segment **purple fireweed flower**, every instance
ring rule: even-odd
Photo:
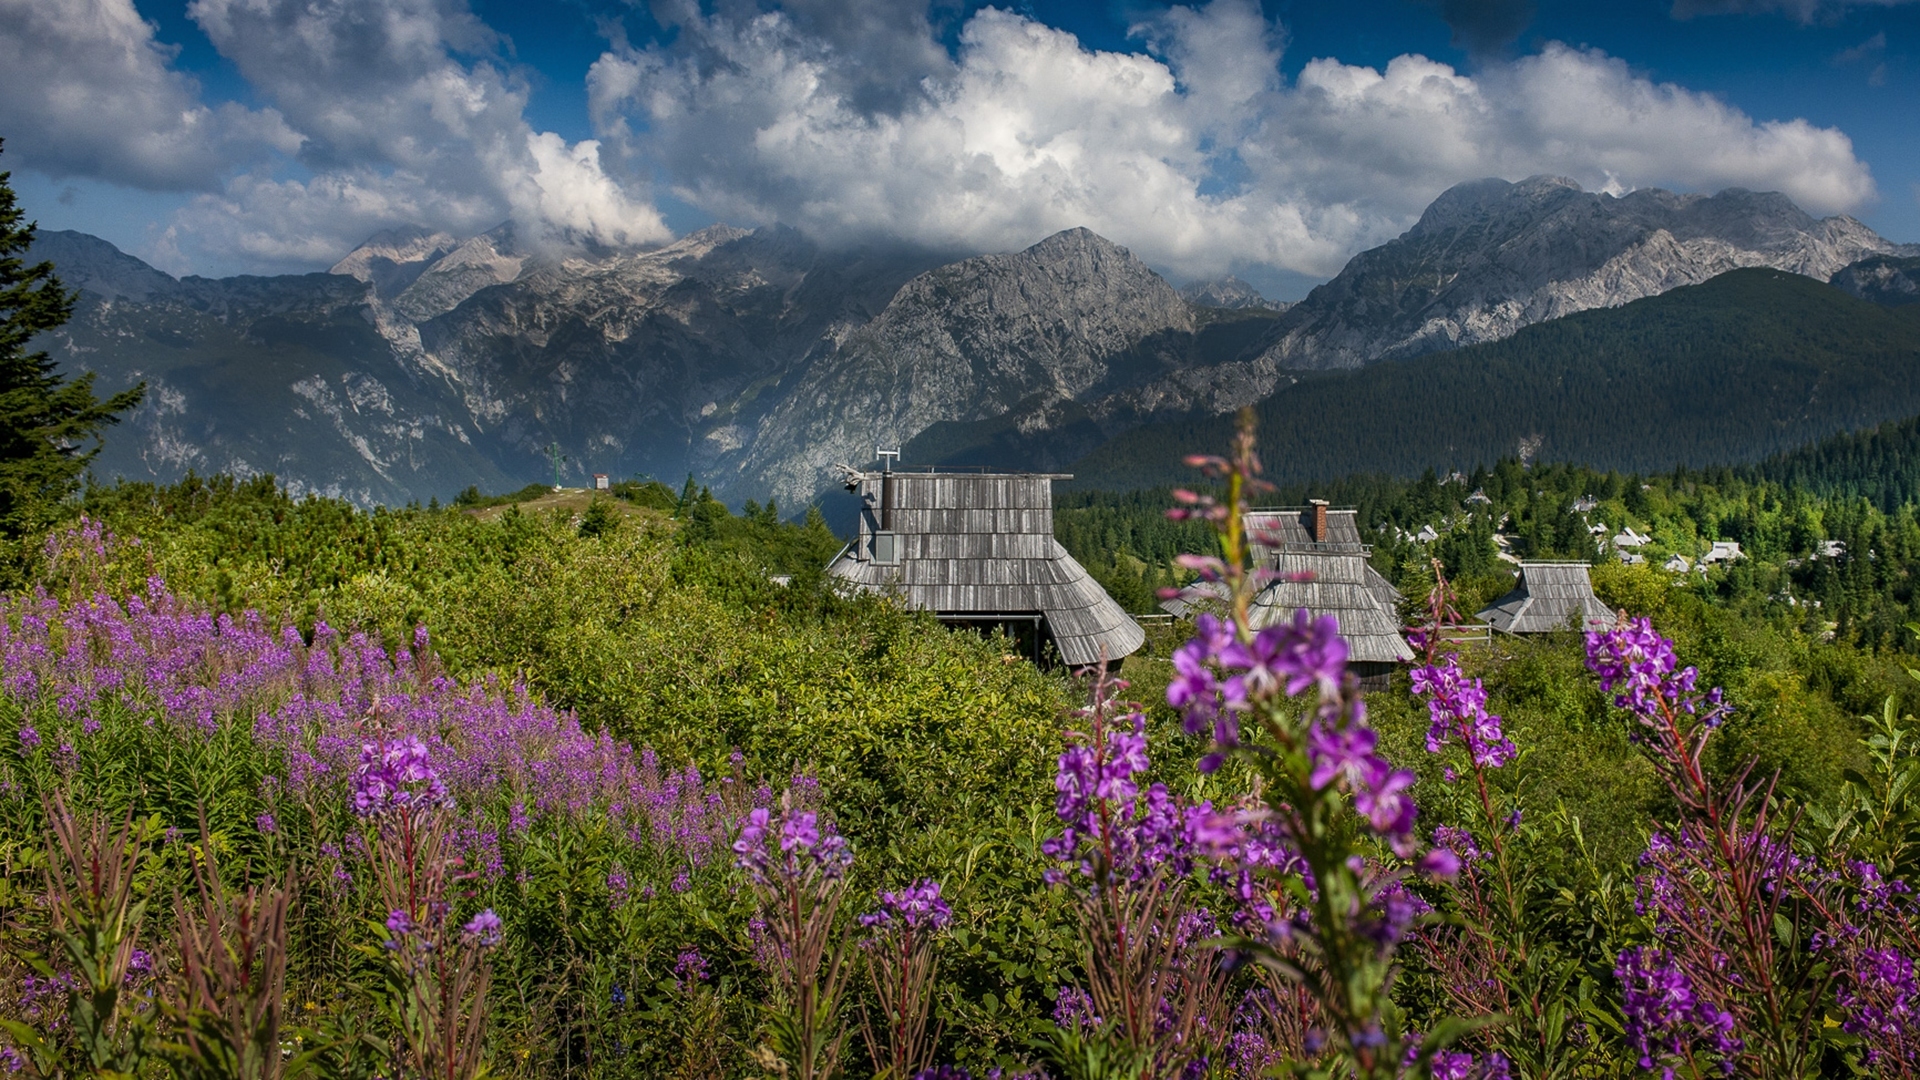
[[[1883,882],[1872,864],[1853,864],[1829,878],[1860,890],[1854,911],[1868,917],[1860,926],[1842,917],[1842,924],[1816,934],[1813,948],[1833,966],[1836,1005],[1842,1017],[1841,1029],[1859,1040],[1867,1063],[1873,1066],[1890,1066],[1920,1060],[1920,992],[1913,959],[1898,947],[1877,941],[1868,928],[1889,921],[1897,925],[1914,915],[1908,893],[1901,881]]]
[[[1144,716],[1136,715],[1134,731],[1114,731],[1109,734],[1109,752],[1105,768],[1101,770],[1095,794],[1099,799],[1122,800],[1133,798],[1139,791],[1133,777],[1148,770],[1147,740],[1144,731]]]
[[[1283,688],[1286,696],[1296,696],[1313,686],[1325,697],[1337,693],[1346,668],[1348,646],[1338,632],[1337,620],[1330,616],[1314,617],[1304,609],[1298,609],[1291,622],[1278,624],[1261,629],[1250,644],[1232,640],[1218,653],[1221,666],[1246,672],[1244,685],[1250,698],[1267,698]]]
[[[677,979],[683,983],[688,980],[703,982],[708,979],[708,962],[697,949],[686,949],[678,954],[673,971]]]
[[[387,949],[398,949],[403,941],[417,929],[417,925],[409,912],[402,909],[395,909],[390,912],[385,924],[390,936],[384,944]]]
[[[733,853],[740,856],[734,864],[751,874],[756,882],[764,882],[768,865],[766,857],[766,832],[772,828],[773,811],[764,807],[753,807],[747,814],[747,819],[739,829],[739,840],[733,841]]]
[[[1196,621],[1196,636],[1176,649],[1173,659],[1176,674],[1167,691],[1168,704],[1183,713],[1185,730],[1192,735],[1204,734],[1212,725],[1220,705],[1221,686],[1211,666],[1219,654],[1233,639],[1230,626],[1210,614],[1202,613]]]
[[[731,847],[737,856],[736,865],[748,871],[750,876],[757,882],[764,882],[770,864],[765,847],[765,839],[771,824],[771,811],[765,807],[754,807],[743,824],[741,833]]]
[[[257,831],[264,835],[273,835],[277,830],[276,818],[270,813],[262,813],[256,816],[255,823]]]
[[[30,752],[39,747],[42,741],[40,736],[35,728],[23,725],[18,732],[18,736],[23,752]]]
[[[766,884],[778,876],[796,879],[817,875],[826,881],[842,877],[854,859],[846,839],[813,811],[795,810],[785,813],[777,822],[767,807],[756,807],[750,811],[732,848],[736,854],[736,866],[747,871],[750,878],[757,884]],[[768,838],[778,831],[778,854],[768,850]]]
[[[417,737],[407,736],[394,741],[362,744],[359,766],[352,776],[355,812],[363,816],[377,816],[395,810],[413,807],[451,808],[452,801],[436,770],[430,764],[428,748]]]
[[[462,932],[465,939],[478,945],[483,948],[491,948],[501,944],[503,928],[502,919],[490,908],[481,911],[462,927]]]
[[[1455,854],[1462,865],[1469,865],[1484,859],[1484,853],[1478,847],[1471,833],[1463,828],[1442,825],[1436,828],[1433,834],[1433,840],[1436,845]]]
[[[1104,1020],[1096,1013],[1093,1000],[1087,992],[1077,987],[1063,985],[1057,993],[1055,1006],[1052,1013],[1052,1021],[1059,1027],[1099,1027]]]
[[[1734,1034],[1733,1016],[1701,995],[1666,950],[1655,946],[1629,947],[1621,952],[1614,972],[1622,987],[1626,1038],[1645,1070],[1663,1066],[1665,1061],[1694,1054],[1716,1053],[1722,1060],[1722,1070],[1731,1075],[1733,1064],[1730,1059],[1745,1047]]]
[[[606,881],[610,894],[610,906],[615,909],[623,907],[628,900],[630,883],[624,868],[617,864],[606,874]]]
[[[782,822],[780,848],[782,852],[809,852],[820,844],[821,836],[817,823],[817,814],[810,812],[800,812],[786,817]]]
[[[1475,765],[1485,768],[1498,768],[1510,761],[1516,752],[1512,743],[1503,735],[1500,717],[1486,712],[1486,695],[1481,680],[1467,678],[1461,670],[1457,656],[1448,655],[1439,664],[1420,667],[1411,672],[1412,692],[1427,699],[1431,723],[1426,744],[1429,753],[1440,753],[1449,742],[1458,741],[1465,747]]]
[[[945,927],[951,919],[951,907],[942,899],[940,883],[931,879],[923,879],[898,892],[883,892],[878,894],[878,906],[875,911],[859,916],[858,923],[867,928],[900,924],[912,931],[925,930],[937,931]]]
[[[1323,789],[1337,782],[1350,789],[1370,787],[1380,782],[1392,768],[1388,763],[1374,753],[1378,740],[1378,734],[1369,728],[1330,729],[1327,725],[1315,723],[1308,733],[1309,752],[1314,763],[1308,781],[1315,789]]]
[[[1694,691],[1699,672],[1693,667],[1679,668],[1673,643],[1652,630],[1650,620],[1640,617],[1607,631],[1586,634],[1587,667],[1599,676],[1602,690],[1615,693],[1614,704],[1635,714],[1642,724],[1657,727],[1662,711],[1694,713],[1707,728],[1719,727],[1729,712],[1718,687],[1703,695]]]
[[[1356,924],[1356,929],[1364,936],[1376,942],[1384,954],[1402,942],[1416,920],[1434,910],[1424,899],[1407,889],[1398,877],[1389,877],[1374,889],[1369,905]]]
[[[1457,876],[1462,866],[1462,860],[1456,853],[1445,848],[1433,848],[1422,854],[1418,864],[1419,869],[1424,873],[1437,878],[1451,879]]]
[[[1442,1050],[1435,1053],[1430,1064],[1431,1080],[1509,1080],[1512,1066],[1504,1056],[1496,1052],[1490,1053],[1483,1059],[1477,1060],[1471,1053],[1455,1050]],[[1409,1064],[1418,1051],[1419,1038],[1410,1039]]]

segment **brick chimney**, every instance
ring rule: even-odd
[[[1329,531],[1328,522],[1328,501],[1315,499],[1309,501],[1312,518],[1311,526],[1313,542],[1319,544],[1328,542]]]

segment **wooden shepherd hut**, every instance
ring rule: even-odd
[[[829,566],[827,573],[860,589],[898,596],[913,607],[932,611],[948,624],[1005,628],[1036,661],[1042,660],[1050,642],[1062,663],[1076,667],[1120,660],[1144,644],[1144,632],[1053,537],[1051,482],[1072,477],[1059,474],[886,471],[848,471],[846,487],[861,499],[857,536]]]
[[[1413,659],[1414,653],[1400,633],[1399,591],[1369,564],[1370,546],[1362,541],[1354,509],[1331,509],[1325,501],[1314,500],[1305,508],[1246,511],[1244,521],[1258,565],[1283,576],[1267,585],[1250,605],[1250,621],[1255,629],[1291,620],[1299,608],[1315,616],[1333,616],[1349,646],[1349,666],[1369,689],[1384,688],[1395,665]],[[1191,612],[1191,603],[1184,598],[1165,602],[1161,607],[1181,617]]]
[[[1524,562],[1520,564],[1518,583],[1513,590],[1476,615],[1499,631],[1516,634],[1547,632],[1569,628],[1578,620],[1579,628],[1587,631],[1604,630],[1615,623],[1615,615],[1593,593],[1588,564],[1581,562]]]

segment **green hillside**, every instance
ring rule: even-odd
[[[1920,413],[1920,306],[1889,309],[1862,301],[1813,279],[1767,269],[1747,269],[1615,309],[1587,312],[1533,326],[1501,342],[1343,373],[1303,376],[1257,406],[1265,463],[1275,480],[1304,481],[1361,473],[1414,475],[1431,466],[1470,468],[1518,454],[1542,461],[1575,461],[1602,469],[1660,471],[1683,465],[1754,462],[1830,435]],[[1073,465],[1081,487],[1116,489],[1180,482],[1180,456],[1226,445],[1231,418],[1196,417],[1146,426],[1113,440]]]

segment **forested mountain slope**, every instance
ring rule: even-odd
[[[1506,340],[1412,362],[1377,364],[1356,372],[1302,376],[1257,406],[1266,469],[1280,480],[1321,479],[1362,472],[1414,475],[1429,467],[1471,467],[1510,456],[1655,472],[1678,465],[1751,462],[1822,437],[1920,413],[1920,306],[1889,308],[1867,303],[1805,276],[1751,268],[1619,308],[1586,312],[1529,328]],[[1081,486],[1115,489],[1181,481],[1180,456],[1225,446],[1230,421],[1220,416],[1140,427],[1075,463]]]
[[[1890,422],[1865,430],[1841,434],[1812,445],[1770,457],[1748,471],[1755,477],[1825,495],[1863,497],[1887,513],[1900,507],[1920,503],[1920,416],[1904,420]]]

